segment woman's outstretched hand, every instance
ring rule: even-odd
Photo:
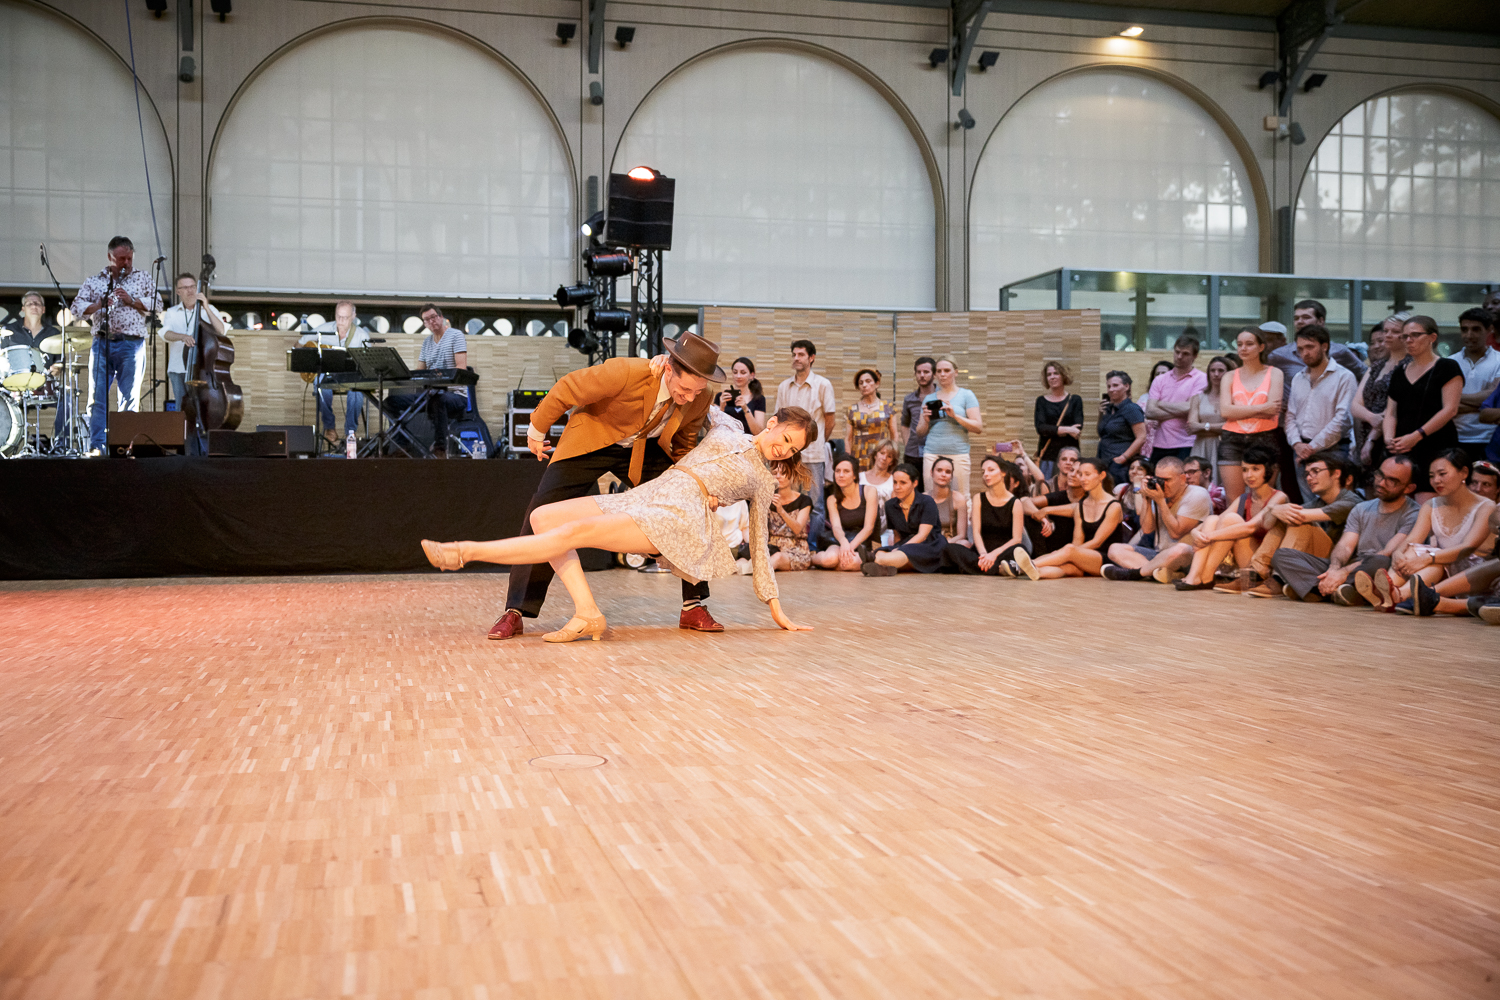
[[[778,598],[773,598],[768,603],[771,614],[777,625],[784,630],[793,631],[813,631],[813,626],[799,625],[791,621],[783,612]]]

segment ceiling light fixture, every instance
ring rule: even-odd
[[[1145,29],[1141,26],[1130,26],[1119,32],[1119,36],[1129,38],[1136,38],[1142,35]]]
[[[933,48],[929,54],[929,65],[934,69],[948,61],[949,51],[945,48]]]

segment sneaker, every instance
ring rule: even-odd
[[[898,571],[896,567],[882,565],[872,561],[863,564],[861,568],[862,574],[868,577],[888,577],[897,575]]]
[[[1276,586],[1269,582],[1259,585],[1249,590],[1247,595],[1253,598],[1274,598],[1283,596],[1282,588]]]
[[[1408,598],[1395,604],[1390,610],[1398,614],[1411,615],[1415,614],[1415,610],[1412,599]]]
[[[1478,617],[1482,620],[1489,624],[1500,624],[1500,604],[1486,604],[1478,609]]]
[[[997,561],[997,568],[999,575],[1005,578],[1012,578],[1016,577],[1018,572],[1014,562],[1007,560]]]
[[[1127,581],[1132,579],[1131,571],[1125,568],[1112,564],[1105,564],[1101,569],[1101,574],[1105,579],[1113,581]]]
[[[1346,582],[1339,587],[1332,596],[1334,603],[1340,606],[1349,607],[1356,607],[1365,603],[1354,585]]]
[[[1014,559],[1011,565],[1031,581],[1039,581],[1039,573],[1030,557],[1024,550],[1017,548],[1014,552]]]
[[[1436,590],[1419,577],[1412,577],[1412,601],[1414,613],[1419,616],[1429,616],[1434,615],[1440,598]]]

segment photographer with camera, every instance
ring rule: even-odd
[[[970,471],[970,435],[983,433],[983,424],[977,398],[971,390],[956,386],[957,370],[955,360],[947,354],[937,358],[936,365],[937,390],[926,397],[916,433],[924,436],[922,477],[924,482],[932,482],[932,466],[938,457],[947,457],[954,462],[953,488],[967,495],[969,491]]]
[[[739,422],[747,434],[756,435],[766,428],[766,404],[761,384],[755,376],[756,371],[754,363],[749,357],[738,357],[730,370],[731,382],[718,395],[714,403],[724,414]]]
[[[1170,455],[1158,462],[1153,475],[1148,476],[1138,492],[1142,535],[1154,535],[1155,546],[1114,543],[1109,548],[1107,554],[1111,564],[1103,567],[1102,574],[1106,579],[1118,581],[1154,579],[1158,582],[1169,582],[1173,570],[1186,566],[1191,561],[1192,547],[1184,549],[1177,547],[1201,522],[1212,515],[1212,501],[1206,489],[1188,484],[1185,476],[1183,460]]]

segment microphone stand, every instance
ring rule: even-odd
[[[61,405],[67,408],[64,420],[68,441],[65,450],[78,454],[80,441],[78,419],[77,378],[70,360],[70,340],[64,323],[60,331],[63,342],[62,362],[63,366],[63,381]],[[52,268],[44,244],[40,246],[41,262],[47,270],[60,300],[60,310],[67,313],[69,306],[68,301]],[[58,447],[55,441],[54,450]]]

